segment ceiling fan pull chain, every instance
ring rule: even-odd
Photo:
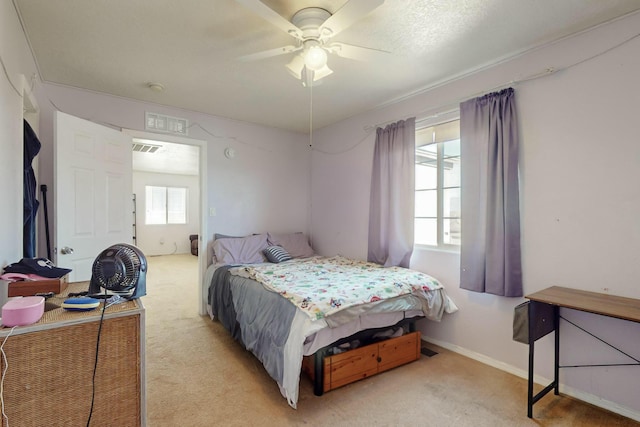
[[[309,85],[310,97],[309,118],[309,147],[313,149],[313,85]]]

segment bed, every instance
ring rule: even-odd
[[[366,333],[396,333],[400,325],[423,318],[439,321],[445,313],[453,313],[457,308],[437,280],[421,272],[397,267],[384,268],[376,264],[348,259],[340,256],[324,257],[316,255],[309,246],[303,233],[274,234],[268,233],[241,237],[217,236],[213,243],[213,264],[206,270],[205,285],[208,289],[207,309],[211,318],[221,323],[235,339],[260,360],[269,374],[278,384],[282,394],[294,409],[297,404],[299,383],[303,357],[323,353],[339,344],[344,347],[345,340]],[[314,394],[322,394],[321,378],[315,377]]]

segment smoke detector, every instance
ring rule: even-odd
[[[147,87],[154,92],[159,93],[164,91],[165,89],[164,85],[163,85],[160,83],[153,82],[149,82],[148,84],[147,82]]]

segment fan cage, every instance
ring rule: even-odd
[[[144,263],[135,247],[126,245],[115,245],[108,248],[95,260],[93,268],[93,277],[102,288],[115,293],[128,293],[134,288],[138,282],[141,270],[144,266]],[[107,267],[114,269],[114,274],[110,277],[106,277],[104,273]]]

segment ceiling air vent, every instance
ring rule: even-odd
[[[183,118],[178,118],[160,114],[145,112],[145,130],[156,131],[181,135],[188,135],[188,120]]]
[[[155,153],[162,146],[158,145],[157,145],[139,142],[134,142],[132,145],[132,151],[137,152],[151,153]]]

